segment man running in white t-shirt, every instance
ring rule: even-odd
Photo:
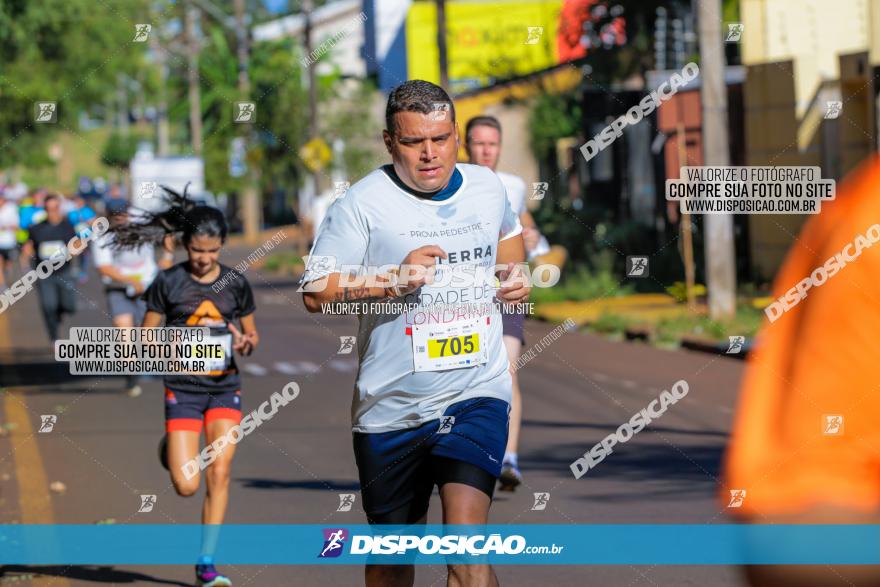
[[[5,193],[3,188],[0,186],[0,292],[6,289],[6,271],[12,267],[12,261],[15,256],[17,247],[17,232],[19,225],[19,216],[17,204],[9,199]]]
[[[116,236],[111,230],[94,241],[94,264],[101,276],[112,321],[114,327],[129,328],[141,325],[147,309],[143,294],[153,281],[160,270],[172,267],[174,243],[172,237],[166,237],[163,256],[157,265],[153,244],[145,244],[133,249],[117,250],[112,246]],[[128,202],[120,199],[107,206],[105,211],[113,228],[131,221]],[[126,380],[126,392],[131,397],[138,397],[142,392],[138,375],[127,375]]]
[[[485,166],[495,171],[505,187],[512,209],[518,216],[523,227],[523,238],[526,250],[530,257],[539,245],[541,236],[531,215],[526,206],[526,184],[520,177],[496,171],[501,151],[501,127],[499,121],[491,116],[478,116],[469,120],[466,127],[466,148],[470,163]],[[523,482],[518,463],[518,445],[521,425],[522,401],[517,372],[512,370],[512,396],[510,422],[507,446],[500,475],[501,490],[512,491]],[[524,340],[524,326],[525,316],[521,313],[506,313],[502,315],[503,327],[503,341],[511,365],[515,364],[520,356]]]
[[[485,524],[506,445],[511,385],[508,359],[503,349],[501,320],[495,302],[516,303],[527,300],[529,289],[516,266],[525,259],[520,227],[497,176],[485,167],[455,163],[459,140],[452,101],[441,87],[415,79],[393,89],[387,102],[384,140],[393,162],[364,177],[333,203],[319,229],[302,282],[306,307],[315,313],[331,302],[360,303],[358,340],[359,366],[352,407],[353,441],[365,511],[371,524],[424,524],[434,484],[439,486],[445,524]],[[411,565],[368,565],[365,572],[367,586],[412,585],[415,571]],[[498,585],[491,566],[449,564],[449,585]],[[386,285],[340,286],[345,265],[364,266],[400,276]],[[413,306],[372,311],[364,307],[381,301]],[[495,264],[503,265],[500,287],[495,286]]]

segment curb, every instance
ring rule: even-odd
[[[728,353],[727,351],[729,344],[725,342],[720,342],[709,339],[694,337],[683,337],[680,342],[680,347],[685,349],[726,356],[737,359],[745,360],[752,350],[754,341],[753,339],[747,338],[741,351],[737,353]]]
[[[737,353],[728,353],[729,343],[696,336],[684,336],[678,342],[678,348],[724,356],[745,361],[753,348],[754,338],[746,338],[743,348]],[[619,340],[627,342],[641,342],[651,344],[655,333],[653,327],[646,325],[639,325],[625,328]],[[589,322],[578,324],[578,328],[589,327]],[[553,323],[548,320],[537,318],[537,320],[548,323]]]

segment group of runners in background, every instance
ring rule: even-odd
[[[520,312],[455,313],[451,321],[413,323],[404,309],[396,314],[358,314],[358,375],[352,390],[352,438],[364,509],[370,524],[418,524],[426,521],[431,494],[438,487],[445,524],[485,524],[496,487],[510,491],[524,482],[517,457],[523,401],[514,364],[522,352],[524,315]],[[396,87],[389,96],[383,138],[392,161],[367,175],[333,203],[317,233],[310,257],[334,259],[337,265],[422,267],[422,274],[392,273],[383,287],[343,287],[333,265],[307,263],[303,282],[305,307],[315,313],[327,302],[400,301],[418,304],[422,293],[431,298],[458,287],[485,293],[485,284],[434,284],[429,275],[440,266],[477,259],[489,266],[501,266],[492,300],[513,309],[529,298],[530,286],[518,278],[518,267],[541,250],[543,240],[526,206],[527,187],[521,178],[496,171],[501,151],[502,128],[497,119],[484,115],[468,121],[463,141],[470,163],[456,163],[461,140],[451,99],[441,87],[416,79]],[[748,496],[735,513],[747,521],[865,521],[877,505],[873,394],[873,311],[849,311],[840,321],[840,307],[872,307],[870,288],[878,253],[869,252],[847,275],[816,289],[791,317],[769,328],[748,369],[722,483],[723,492],[748,490]],[[168,209],[155,213],[131,210],[123,197],[108,198],[101,213],[110,219],[110,230],[91,244],[92,261],[101,277],[113,326],[208,326],[212,340],[227,351],[208,373],[164,376],[165,431],[159,455],[179,496],[193,496],[200,486],[200,475],[186,477],[182,467],[200,453],[202,429],[209,445],[241,422],[243,395],[234,354],[249,355],[259,344],[253,292],[243,275],[221,288],[211,287],[233,270],[218,262],[229,230],[223,213],[168,190]],[[80,198],[67,199],[41,192],[17,199],[0,189],[0,277],[18,253],[35,264],[52,257],[72,240],[87,235],[97,214]],[[797,247],[786,263],[776,286],[777,294],[819,265],[873,220],[880,163],[875,159],[842,190],[840,200],[809,222]],[[205,469],[206,494],[201,517],[206,529],[195,572],[199,586],[232,585],[215,567],[213,555],[227,507],[235,444],[229,443]],[[83,255],[79,255],[79,276],[69,266],[36,283],[49,339],[58,339],[62,316],[75,310],[76,286],[84,277]],[[810,570],[765,566],[749,570],[752,584],[821,584],[827,577]],[[413,585],[414,566],[367,564],[364,577],[368,586]],[[449,565],[448,585],[498,585],[494,572],[487,564]],[[848,433],[816,446],[817,426],[828,413],[845,420]],[[851,568],[845,576],[873,585],[872,569]],[[832,345],[836,350],[830,364],[812,359]],[[142,393],[137,378],[129,377],[126,387],[132,397]],[[436,352],[438,342],[468,359]],[[183,248],[187,259],[174,264],[174,252]]]
[[[463,325],[481,350],[467,367],[452,368],[435,357],[420,356],[404,324],[406,316],[359,316],[359,375],[354,385],[353,438],[364,506],[370,524],[424,523],[432,490],[439,487],[445,523],[486,523],[495,485],[510,491],[522,482],[517,453],[522,404],[514,363],[524,341],[522,312],[492,313]],[[51,341],[60,338],[62,317],[76,310],[77,287],[86,277],[86,261],[94,264],[104,286],[109,317],[115,327],[204,326],[227,352],[207,373],[164,376],[165,434],[160,444],[160,457],[179,496],[192,496],[200,486],[200,475],[185,477],[182,466],[199,455],[203,428],[207,446],[241,422],[242,389],[234,354],[248,355],[259,345],[253,292],[243,275],[221,288],[211,287],[232,270],[218,261],[229,230],[223,212],[166,189],[168,207],[158,212],[131,209],[125,197],[107,198],[100,212],[109,219],[110,229],[90,244],[91,258],[78,254],[79,275],[68,265],[37,283],[41,309]],[[496,119],[484,115],[468,122],[464,140],[470,164],[456,163],[460,140],[453,102],[441,87],[417,79],[400,85],[389,96],[384,137],[392,161],[354,184],[330,209],[316,236],[311,255],[333,255],[339,262],[416,264],[426,267],[450,261],[447,252],[481,249],[488,265],[503,264],[494,293],[496,301],[513,307],[529,298],[529,286],[514,278],[541,238],[526,207],[526,184],[516,176],[494,173],[501,150],[501,127]],[[81,197],[69,199],[39,191],[19,200],[0,199],[0,257],[11,263],[17,250],[34,264],[53,256],[73,238],[86,236],[97,214]],[[206,494],[201,516],[206,529],[195,575],[200,586],[232,585],[213,565],[217,534],[208,530],[224,522],[235,445],[229,443],[205,469]],[[327,288],[304,296],[306,307],[314,312],[322,300],[398,299],[432,289],[430,280],[400,281],[373,293],[334,286],[339,274],[322,274],[308,265],[302,283],[330,278]],[[477,223],[481,228],[467,235],[428,242],[417,237],[384,243],[376,226],[402,226],[414,223],[423,229]],[[415,574],[412,566],[366,565],[367,585],[411,585]],[[451,584],[489,585],[498,583],[489,565],[451,565]],[[142,393],[137,376],[128,376],[125,389],[132,398]],[[438,433],[438,420],[455,417],[451,430]],[[448,104],[447,116],[436,117],[436,103]],[[184,249],[187,259],[174,264],[175,248]],[[445,324],[427,338],[442,336]]]

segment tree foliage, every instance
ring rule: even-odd
[[[256,104],[256,117],[247,158],[248,166],[259,165],[261,181],[265,192],[280,187],[289,190],[298,184],[307,172],[299,156],[299,148],[309,140],[308,92],[304,78],[308,75],[301,64],[302,51],[297,39],[286,38],[274,41],[257,43],[252,46],[249,64],[250,100]],[[238,88],[238,64],[234,37],[227,31],[215,26],[206,38],[199,62],[201,106],[203,117],[203,151],[208,189],[216,192],[241,190],[242,179],[229,176],[230,143],[245,129],[233,122],[233,105],[241,99]],[[332,165],[346,168],[350,176],[361,176],[374,164],[374,150],[367,137],[378,137],[381,130],[369,108],[377,90],[368,83],[342,79],[338,72],[318,76],[317,98],[320,117],[319,136],[331,146],[337,137],[345,141],[344,160]],[[188,115],[184,63],[180,60],[174,83],[175,104],[168,113],[172,119],[185,120]]]
[[[115,125],[121,84],[126,88],[128,107],[154,111],[159,107],[158,91],[162,83],[159,56],[166,55],[167,71],[165,93],[172,154],[191,154],[186,45],[183,33],[185,3],[178,0],[0,0],[0,169],[16,165],[32,169],[52,163],[47,154],[48,144],[60,130],[74,134],[84,149],[91,145],[78,125],[81,112],[108,125]],[[250,137],[247,165],[259,167],[264,190],[296,187],[305,172],[297,151],[309,138],[308,98],[299,37],[252,44],[249,62],[250,92],[244,99],[238,89],[238,61],[235,31],[230,28],[234,14],[234,0],[212,0],[218,11],[201,12],[199,70],[200,107],[207,188],[216,192],[241,191],[242,179],[229,176],[229,162],[232,140],[245,133]],[[336,137],[346,141],[345,168],[356,172],[369,164],[370,153],[361,136],[372,133],[371,114],[366,110],[375,91],[361,81],[355,90],[339,96],[343,81],[337,73],[319,76],[320,134],[331,145]],[[92,145],[95,158],[115,167],[126,167],[136,145],[114,132],[106,143]],[[234,103],[243,100],[256,102],[256,122],[251,128],[233,122]],[[34,102],[57,102],[58,119],[56,124],[36,124],[34,118]],[[260,0],[246,0],[246,12],[250,26],[272,17]],[[143,121],[132,126],[131,137],[154,139],[155,129]],[[151,23],[150,42],[134,42],[135,24]],[[165,49],[161,54],[152,54],[154,39]],[[291,0],[289,10],[297,10],[299,2]]]
[[[238,62],[234,41],[227,30],[214,26],[205,39],[199,62],[203,141],[207,187],[213,191],[236,191],[242,188],[242,179],[229,176],[229,160],[232,140],[247,131],[252,130],[250,147],[247,157],[247,164],[260,166],[262,181],[267,186],[278,182],[293,183],[299,174],[297,150],[303,142],[307,125],[307,98],[302,83],[302,70],[293,40],[289,39],[254,44],[249,63],[250,93],[248,100],[256,104],[256,117],[252,129],[233,122],[235,103],[242,100],[238,87]],[[168,113],[172,119],[187,120],[189,105],[186,97],[185,64],[181,62],[173,90],[176,98]]]
[[[581,117],[581,110],[577,102],[570,97],[554,94],[542,93],[535,99],[529,118],[529,126],[532,152],[540,160],[547,156],[548,152],[554,149],[558,139],[576,135],[580,131]]]
[[[118,132],[113,132],[108,138],[107,142],[104,147],[101,157],[102,162],[106,165],[113,167],[124,169],[128,168],[132,159],[135,155],[140,137],[134,134],[124,135]]]
[[[46,145],[53,133],[62,130],[76,131],[78,113],[103,102],[115,86],[117,73],[135,70],[143,61],[145,44],[133,42],[135,23],[147,22],[148,7],[146,0],[127,0],[106,5],[89,0],[0,0],[0,141],[0,168],[16,164],[33,165],[47,164]],[[34,104],[38,101],[57,102],[57,124],[37,124],[34,120]]]

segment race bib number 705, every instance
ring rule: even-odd
[[[446,338],[428,339],[428,356],[433,359],[454,356],[460,356],[464,354],[472,354],[479,351],[480,340],[478,334],[472,333],[473,334],[462,335]]]
[[[479,365],[487,362],[488,355],[486,346],[488,330],[485,317],[477,317],[444,324],[435,324],[413,325],[412,330],[412,338],[414,362],[415,372],[432,371],[439,371]]]

